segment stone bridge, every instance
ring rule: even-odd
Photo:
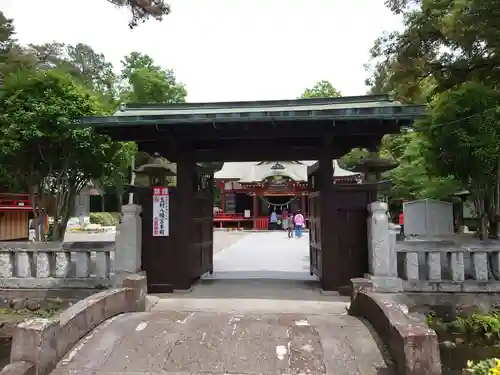
[[[437,337],[423,321],[411,314],[401,295],[375,292],[371,280],[353,279],[353,296],[323,295],[307,273],[307,239],[287,240],[282,233],[229,234],[217,234],[215,250],[227,249],[216,254],[215,273],[213,277],[203,280],[189,293],[159,296],[147,295],[146,276],[133,274],[123,281],[122,287],[109,289],[92,295],[76,303],[53,319],[34,319],[23,322],[14,330],[10,365],[2,370],[1,375],[96,374],[110,375],[175,374],[250,374],[413,375],[436,375],[441,373]],[[99,248],[93,255],[79,255],[72,267],[71,254],[54,258],[89,279],[105,277],[109,271],[97,262],[107,262],[112,256],[100,256]],[[30,262],[29,275],[41,276],[61,268],[58,264],[49,266],[53,257],[44,254],[37,262]],[[8,271],[15,273],[15,267],[25,269],[24,255],[15,254],[3,260],[13,262]],[[32,249],[20,252],[35,258]],[[272,255],[264,254],[270,247],[263,244],[272,244]],[[58,252],[74,252],[76,248],[66,248]],[[261,279],[273,276],[274,281]],[[300,281],[297,274],[306,275]],[[259,278],[252,280],[252,272]]]
[[[1,375],[67,375],[100,374],[104,375],[177,374],[321,374],[343,375],[440,374],[437,340],[434,332],[404,313],[404,306],[384,295],[370,292],[369,282],[365,280],[354,281],[356,292],[348,310],[348,300],[335,296],[311,299],[315,290],[291,282],[276,282],[272,294],[278,295],[284,286],[293,289],[298,299],[217,298],[211,291],[221,293],[221,286],[214,289],[212,283],[198,285],[193,295],[164,298],[146,295],[146,280],[144,276],[129,276],[124,282],[123,288],[107,290],[86,298],[63,312],[55,319],[33,319],[20,324],[14,332],[10,365],[2,370]],[[247,281],[254,292],[259,288],[259,281]],[[270,286],[268,281],[264,289],[270,294]],[[235,286],[244,293],[244,286]]]

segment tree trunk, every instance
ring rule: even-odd
[[[480,239],[483,240],[487,239],[488,235],[488,216],[486,210],[485,199],[479,198],[475,198],[474,201],[475,209],[479,223],[478,230],[478,234]]]
[[[29,190],[29,198],[32,206],[33,220],[33,226],[35,230],[35,241],[38,242],[44,237],[41,234],[41,222],[39,212],[38,210],[39,206],[38,198],[36,194],[36,188],[30,185]]]
[[[487,217],[488,223],[489,223],[488,227],[487,232],[488,233],[487,238],[491,239],[495,239],[498,238],[498,225],[495,206],[495,202],[493,198],[493,197],[484,200],[484,204],[485,214]]]
[[[484,240],[488,238],[488,218],[486,214],[484,213],[483,213],[480,218],[479,233],[479,238],[482,240]]]
[[[57,201],[54,225],[52,232],[51,239],[53,241],[63,241],[68,221],[71,214],[71,202],[74,202],[76,195],[70,187],[61,188],[61,192],[57,194]]]
[[[117,203],[117,208],[119,213],[121,213],[122,209],[122,204],[123,196],[123,192],[122,194],[118,194],[116,195]]]

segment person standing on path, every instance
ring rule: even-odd
[[[404,214],[402,210],[399,216],[400,233],[401,236],[404,236]]]
[[[294,217],[295,230],[295,234],[297,238],[301,238],[302,236],[302,229],[304,225],[305,220],[303,215],[302,215],[300,210],[298,210]]]
[[[287,222],[288,238],[293,238],[294,236],[294,232],[293,234],[294,228],[294,219],[293,214],[290,213],[288,216]]]
[[[281,212],[281,217],[282,229],[286,231],[288,227],[288,212],[286,209]]]
[[[275,210],[273,210],[270,216],[269,223],[270,221],[269,229],[272,230],[276,230],[277,228],[277,224],[278,218],[277,214]]]

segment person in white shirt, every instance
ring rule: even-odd
[[[272,230],[276,230],[277,228],[277,224],[278,218],[277,214],[275,210],[273,210],[270,216],[269,223],[270,221],[269,229]]]

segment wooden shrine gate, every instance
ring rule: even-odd
[[[309,187],[308,200],[309,198],[310,274],[319,277],[323,290],[336,290],[341,287],[350,285],[350,279],[357,277],[362,277],[369,272],[368,240],[367,233],[368,204],[376,200],[377,184],[330,184],[324,188],[320,188],[318,173],[319,169],[313,170],[308,177]],[[324,222],[329,230],[321,230]]]
[[[188,289],[202,275],[213,270],[213,188],[212,177],[196,173],[190,185],[191,189],[184,187],[169,187],[169,236],[153,236],[152,230],[153,212],[153,204],[152,187],[134,187],[138,202],[142,207],[142,245],[141,260],[142,270],[147,271],[148,293],[170,293],[177,289]],[[183,225],[181,218],[189,216],[189,225]]]

